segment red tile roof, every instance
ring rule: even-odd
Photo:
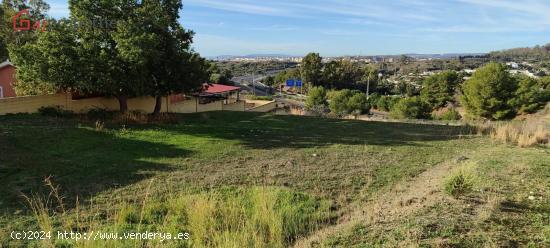
[[[207,84],[209,85],[205,85],[205,89],[203,93],[204,94],[218,94],[223,93],[240,90],[240,87],[230,86],[218,84]]]

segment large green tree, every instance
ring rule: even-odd
[[[40,33],[36,41],[27,43],[21,46],[15,46],[10,49],[11,57],[17,68],[17,81],[16,88],[18,95],[31,95],[49,93],[54,93],[59,90],[79,89],[82,92],[92,92],[95,90],[94,85],[89,82],[89,74],[78,68],[86,68],[87,64],[87,56],[77,41],[76,34],[67,26],[50,21],[48,32]]]
[[[514,109],[510,102],[514,95],[517,89],[517,82],[507,71],[505,65],[497,63],[490,63],[476,71],[470,79],[465,82],[463,89],[462,103],[466,108],[469,114],[478,117],[497,120],[508,118],[514,116]]]
[[[514,98],[510,99],[510,104],[515,107],[518,113],[526,114],[533,113],[539,110],[545,106],[548,101],[548,90],[545,90],[539,80],[525,76],[525,77],[520,78],[516,92]]]
[[[310,53],[304,57],[301,64],[300,70],[301,78],[306,84],[310,84],[314,86],[317,86],[321,84],[323,66],[322,61],[322,57],[317,53]]]
[[[189,93],[199,90],[209,80],[208,71],[209,64],[191,49],[192,38],[194,33],[184,29],[178,21],[182,4],[181,0],[144,0],[137,4],[129,18],[119,23],[114,39],[117,43],[121,58],[140,75],[139,79],[148,94],[156,98],[156,103],[153,113],[159,114],[162,104],[162,97],[172,94]]]
[[[69,0],[70,17],[72,22],[79,23],[78,27],[75,31],[81,54],[85,54],[86,62],[83,68],[73,68],[82,70],[90,84],[93,84],[94,91],[103,95],[116,97],[119,101],[120,111],[125,113],[128,109],[127,98],[137,96],[142,96],[148,93],[146,85],[143,84],[142,75],[136,66],[127,59],[126,51],[122,49],[123,44],[119,44],[119,36],[127,30],[125,26],[134,17],[141,1],[133,0]],[[148,39],[143,37],[132,36],[136,39]],[[105,23],[110,24],[98,26],[97,23]]]
[[[455,91],[460,81],[459,76],[456,72],[452,71],[446,71],[431,76],[425,79],[423,83],[423,87],[421,93],[421,99],[429,104],[433,109],[443,107],[449,102],[454,100]]]

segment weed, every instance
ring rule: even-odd
[[[104,125],[105,123],[103,121],[99,120],[98,119],[95,123],[95,130],[98,131],[103,131],[104,129]]]
[[[448,194],[456,198],[458,198],[472,192],[474,190],[475,182],[475,177],[473,173],[468,170],[462,169],[455,172],[445,180],[444,185],[444,191]]]

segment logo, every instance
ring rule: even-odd
[[[32,24],[30,18],[31,17],[29,9],[25,9],[18,12],[12,19],[14,32],[27,31],[33,30],[34,31],[38,31],[45,32],[47,24],[46,20],[39,20]]]

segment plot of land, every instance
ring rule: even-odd
[[[172,231],[189,231],[192,240],[172,244],[176,246],[218,246],[247,243],[256,246],[274,247],[298,244],[336,246],[346,246],[371,244],[398,246],[405,244],[454,244],[467,246],[471,244],[548,244],[550,240],[549,216],[550,160],[547,148],[522,149],[494,144],[488,139],[474,135],[470,128],[441,125],[425,125],[405,123],[384,123],[226,112],[177,116],[177,123],[157,125],[123,125],[106,122],[105,128],[98,131],[93,122],[28,115],[0,117],[0,173],[1,245],[26,243],[9,239],[9,230],[25,230],[42,227],[21,196],[47,196],[50,191],[42,181],[49,176],[60,189],[66,211],[62,214],[58,204],[51,203],[49,210],[53,230],[75,229],[128,230],[157,230],[173,225]],[[477,192],[457,201],[443,194],[439,185],[450,170],[472,163],[482,179]],[[487,191],[499,199],[497,206],[488,208]],[[476,222],[479,209],[489,209],[483,222]],[[86,224],[68,225],[76,216],[87,219]],[[403,215],[394,215],[400,208],[409,208]],[[194,211],[210,205],[209,212]],[[531,191],[537,200],[527,199]],[[432,178],[423,184],[419,178]],[[257,213],[272,213],[269,218]],[[381,216],[372,218],[374,212]],[[114,247],[121,244],[109,243]],[[160,244],[148,243],[154,247]]]

